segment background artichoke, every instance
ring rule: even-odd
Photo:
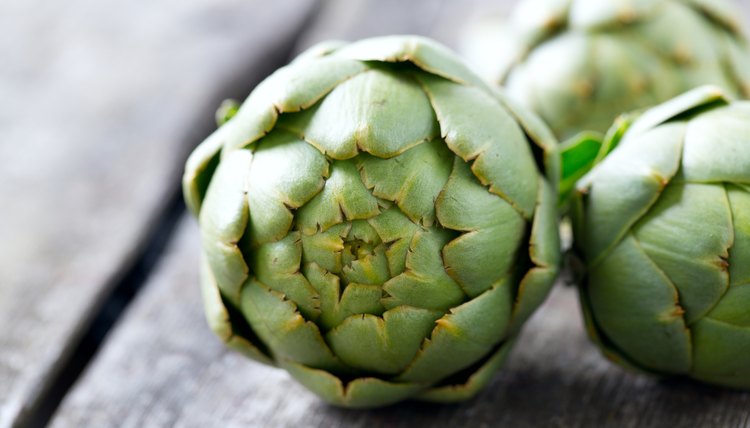
[[[332,403],[350,406],[377,406],[410,397],[446,401],[467,398],[485,384],[503,360],[522,323],[544,299],[556,275],[559,255],[554,192],[559,169],[554,137],[539,120],[511,104],[464,67],[446,48],[418,37],[386,37],[349,44],[327,43],[313,48],[260,84],[231,119],[197,148],[187,163],[183,189],[189,208],[199,216],[205,263],[202,280],[209,323],[218,336],[253,359],[286,368],[297,380]]]
[[[536,112],[545,120],[560,139],[566,139],[584,130],[605,131],[619,113],[658,104],[703,84],[719,85],[734,96],[750,96],[750,49],[740,27],[741,14],[730,0],[521,0],[507,26],[493,19],[471,27],[465,43],[466,55],[488,79],[506,86],[509,95]]]
[[[586,271],[581,286],[581,298],[590,334],[610,358],[619,363],[654,373],[688,376],[706,382],[733,387],[750,388],[750,102],[729,102],[718,89],[709,87],[693,91],[646,112],[630,126],[626,120],[603,146],[616,149],[579,182],[572,209],[576,250],[584,260]]]

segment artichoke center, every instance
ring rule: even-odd
[[[342,253],[342,263],[345,265],[351,265],[352,261],[363,259],[373,255],[375,247],[370,243],[357,239],[344,242],[344,247]]]
[[[347,286],[352,283],[380,286],[392,277],[386,253],[386,245],[377,232],[366,220],[345,221],[325,231],[309,235],[302,234],[303,263],[314,263],[340,278],[342,286]]]

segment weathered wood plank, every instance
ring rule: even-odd
[[[415,34],[431,37],[455,49],[459,40],[465,24],[488,14],[503,16],[510,10],[516,0],[465,0],[458,2],[450,0],[415,0],[409,1],[387,0],[383,1],[363,0],[328,0],[323,5],[315,20],[299,41],[296,51],[301,51],[315,43],[330,39],[356,40],[361,38],[392,34]]]
[[[604,360],[585,336],[574,288],[558,286],[526,327],[506,366],[486,390],[470,402],[457,405],[439,405],[411,402],[379,410],[361,411],[329,407],[289,378],[283,371],[254,363],[226,349],[205,326],[197,281],[198,250],[197,226],[193,220],[184,221],[162,265],[109,340],[102,353],[61,408],[52,427],[88,426],[105,427],[369,427],[452,427],[456,426],[563,427],[750,427],[750,393],[735,392],[683,382],[663,382],[627,373]]]
[[[298,31],[314,4],[313,0],[248,1],[230,0],[168,1],[152,2],[77,0],[66,2],[10,0],[0,2],[0,155],[0,199],[3,203],[0,221],[0,427],[20,422],[30,412],[106,293],[142,246],[149,228],[177,189],[184,160],[189,150],[212,126],[212,111],[222,97],[242,95],[231,83],[241,81],[243,89],[284,61]]]

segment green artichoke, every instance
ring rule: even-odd
[[[541,116],[560,139],[567,139],[584,130],[605,131],[620,112],[631,111],[660,103],[703,84],[719,85],[734,96],[750,97],[750,47],[742,32],[739,19],[742,15],[729,0],[521,0],[508,23],[504,25],[493,19],[471,27],[466,38],[466,55],[487,78],[506,87],[508,94]]]
[[[718,88],[706,87],[695,90],[648,111],[633,122],[623,121],[603,147],[614,150],[578,183],[572,205],[575,247],[585,267],[580,286],[581,299],[590,335],[610,359],[627,366],[651,373],[689,377],[709,383],[739,388],[750,388],[750,102],[730,102]]]
[[[183,183],[187,204],[199,218],[204,259],[202,279],[208,322],[226,343],[253,359],[286,369],[295,379],[333,404],[357,407],[379,406],[412,397],[428,400],[453,401],[468,398],[484,386],[503,361],[522,324],[546,296],[558,271],[559,247],[556,225],[555,192],[559,161],[554,137],[538,118],[517,107],[474,75],[447,49],[424,38],[397,36],[364,40],[353,44],[327,43],[313,48],[263,81],[235,113],[230,105],[219,115],[231,117],[190,155]]]

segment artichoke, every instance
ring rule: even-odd
[[[603,146],[612,152],[578,183],[572,205],[575,248],[585,267],[580,285],[581,300],[590,335],[608,357],[616,362],[642,371],[669,376],[684,376],[714,384],[739,388],[750,388],[750,102],[731,102],[717,87],[706,87],[695,90],[648,111],[634,121],[624,120]]]
[[[187,162],[183,185],[187,204],[199,218],[204,256],[202,280],[208,323],[220,338],[252,359],[286,369],[295,379],[333,404],[356,407],[380,406],[412,397],[439,402],[469,398],[482,387],[501,364],[525,320],[544,299],[558,271],[559,246],[556,228],[555,191],[559,160],[553,135],[536,117],[513,104],[470,72],[448,49],[421,37],[392,36],[351,43],[326,43],[311,49],[261,83],[235,113],[230,105],[219,115],[229,120],[197,148]]]
[[[466,55],[487,78],[506,87],[509,95],[540,115],[560,139],[567,139],[584,130],[605,131],[618,114],[658,104],[700,85],[711,84],[720,86],[735,97],[750,97],[750,48],[738,21],[741,15],[731,0],[526,0],[520,2],[506,25],[490,19],[472,27],[466,37]]]

